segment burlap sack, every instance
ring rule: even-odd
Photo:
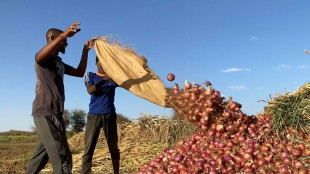
[[[105,37],[97,37],[95,41],[94,47],[102,67],[106,74],[110,77],[120,86],[126,89],[137,96],[149,101],[160,106],[167,107],[166,99],[167,91],[162,81],[147,65],[146,59],[142,56],[138,56],[132,49],[128,48],[124,48],[119,45],[120,44],[112,43]]]

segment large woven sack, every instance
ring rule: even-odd
[[[159,106],[168,107],[167,102],[166,104],[167,91],[162,81],[147,65],[146,59],[142,56],[138,56],[132,49],[125,47],[121,47],[120,44],[110,42],[106,37],[97,37],[95,41],[94,47],[99,60],[102,67],[106,74],[110,77],[120,86],[126,89],[137,96],[149,101]]]

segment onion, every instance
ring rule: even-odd
[[[284,158],[285,158],[289,156],[288,152],[284,151],[281,153],[281,157]]]
[[[224,132],[224,125],[222,124],[216,124],[216,128],[215,128],[217,132]]]
[[[256,125],[254,123],[250,123],[249,126],[250,127],[254,129],[255,130],[256,129]]]
[[[179,173],[179,171],[177,165],[173,165],[171,169],[171,172],[174,173]],[[169,170],[168,172],[170,173]]]
[[[192,85],[186,81],[185,82],[185,89],[188,90],[192,88]]]
[[[187,91],[183,93],[183,98],[188,99],[191,97],[191,93]]]
[[[209,87],[212,85],[210,81],[206,81],[205,84],[208,88]]]
[[[268,152],[269,151],[269,147],[267,145],[263,144],[260,148],[260,151],[264,153]]]
[[[267,161],[266,160],[262,158],[263,159],[258,159],[257,162],[258,166],[261,166],[259,167],[266,165]]]
[[[211,99],[207,99],[205,102],[207,103],[207,107],[208,106],[211,108],[213,105],[213,101]],[[206,111],[207,111],[207,110],[206,109]]]
[[[286,148],[288,152],[290,152],[295,149],[294,148],[292,145],[287,145]]]
[[[207,88],[204,93],[205,93],[206,96],[211,96],[212,92],[213,91],[209,88]]]
[[[251,167],[244,167],[244,172],[247,173],[253,173],[253,168]]]
[[[228,140],[226,144],[227,147],[232,148],[234,145],[233,141],[229,140]]]
[[[180,171],[185,170],[187,168],[186,164],[182,163],[178,163],[178,165],[177,166]]]
[[[195,140],[200,141],[203,137],[201,135],[197,134],[195,135],[194,136]]]
[[[201,125],[207,125],[208,124],[208,120],[203,117],[201,119],[200,117],[199,123],[200,121]],[[206,116],[206,118],[207,118],[207,117]]]
[[[257,163],[253,162],[250,167],[254,168],[252,169],[257,169],[259,167]]]
[[[242,126],[239,127],[239,132],[244,132],[245,130],[246,129]]]
[[[224,159],[224,161],[228,162],[232,160],[232,157],[228,154],[223,157]]]
[[[309,148],[305,148],[302,152],[304,155],[309,156],[310,156],[310,149]]]
[[[220,96],[220,92],[218,90],[214,90],[214,94],[217,96]]]
[[[222,115],[226,118],[230,118],[231,117],[231,113],[229,112],[224,112]]]
[[[271,155],[267,155],[269,156],[265,156],[264,159],[269,163],[271,163],[273,160],[273,156]]]
[[[211,171],[207,174],[216,174],[218,173],[214,170],[209,170]]]
[[[292,159],[290,157],[287,157],[283,158],[283,160],[284,164],[289,165],[292,163]]]
[[[270,116],[266,116],[264,120],[268,123],[270,123],[271,119],[271,117]]]
[[[309,170],[305,168],[301,168],[300,170],[299,168],[299,174],[309,174]]]
[[[241,111],[240,112],[239,110],[238,115],[241,119],[244,115],[245,114]]]
[[[245,150],[245,152],[249,153],[253,153],[254,151],[254,147],[250,146],[248,146]]]
[[[303,151],[305,148],[305,144],[301,143],[296,146],[299,150]]]
[[[302,168],[304,165],[301,161],[296,160],[294,163],[294,166],[298,169]]]
[[[265,157],[264,156],[261,152],[256,153],[254,154],[257,159],[261,159]]]
[[[196,84],[195,83],[192,89],[193,93],[197,94],[200,93],[200,88],[199,90],[200,85]]]
[[[190,97],[190,101],[194,102],[198,100],[198,96],[193,93],[191,93]],[[197,107],[196,109],[198,109]]]
[[[167,76],[168,81],[173,81],[175,79],[175,75],[171,73],[170,72]]]
[[[275,167],[279,167],[283,165],[283,163],[279,160],[277,161],[275,161],[274,164]]]
[[[277,154],[279,150],[278,149],[275,145],[271,150],[272,153]]]
[[[219,149],[220,148],[225,148],[226,146],[226,144],[221,142],[218,144]]]
[[[302,152],[300,150],[294,149],[291,151],[291,153],[294,157],[298,158],[302,156]]]
[[[201,130],[206,131],[208,130],[208,126],[207,125],[203,125],[202,123],[201,128]]]
[[[288,173],[288,168],[285,166],[281,166],[279,170],[280,170],[280,172],[284,174]]]
[[[240,142],[244,142],[245,141],[245,137],[241,135],[238,136],[238,141]]]
[[[247,161],[252,159],[253,157],[251,153],[246,152],[246,153],[243,154],[243,158]]]

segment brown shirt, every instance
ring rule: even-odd
[[[32,116],[47,116],[59,114],[63,114],[64,108],[65,94],[63,80],[64,73],[68,72],[72,67],[62,62],[61,58],[55,55],[54,57],[45,62],[40,64],[35,61],[35,69],[37,77],[37,83],[35,89],[36,96],[33,102],[32,112]]]

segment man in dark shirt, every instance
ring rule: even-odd
[[[64,31],[54,28],[49,29],[46,34],[47,44],[35,55],[35,69],[37,76],[37,82],[35,90],[36,95],[33,103],[32,114],[39,137],[39,142],[32,158],[29,163],[25,173],[28,174],[35,174],[40,172],[49,160],[51,162],[54,174],[64,174],[71,173],[72,165],[72,156],[68,144],[66,136],[66,130],[62,116],[64,109],[65,93],[64,91],[63,76],[65,74],[78,77],[83,77],[86,69],[89,49],[90,50],[94,44],[92,40],[85,42],[80,62],[77,68],[73,68],[73,67],[64,63],[58,55],[60,51],[63,55],[67,46],[67,38],[72,37],[81,30],[79,29],[80,22],[74,22],[69,28]]]

